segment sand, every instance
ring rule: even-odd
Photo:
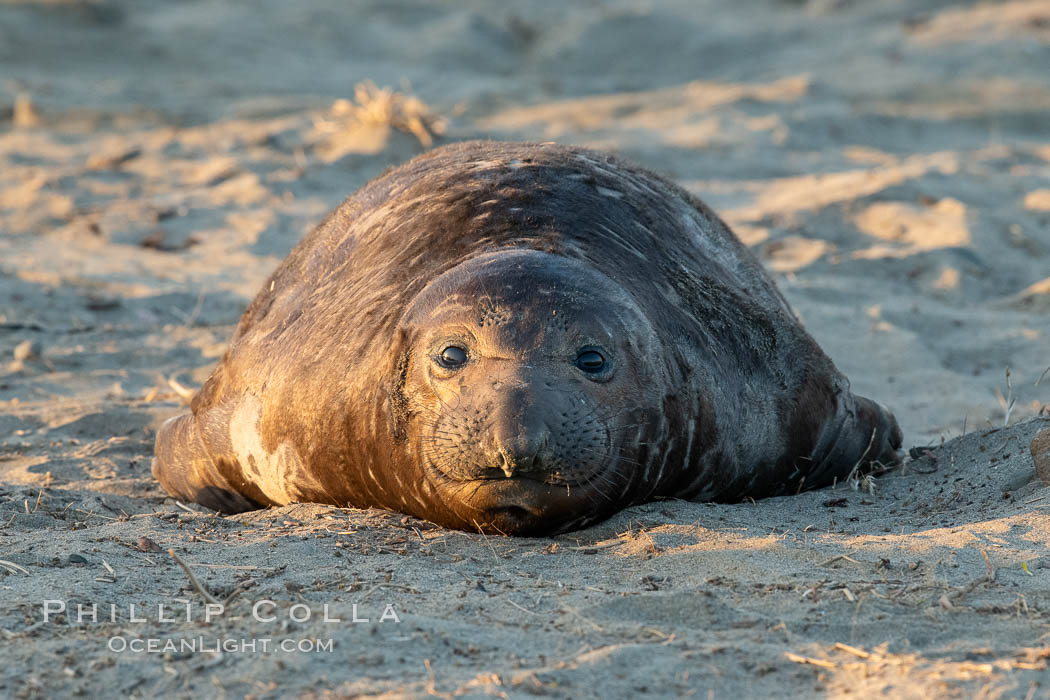
[[[1050,414],[1050,303],[1050,3],[785,1],[548,3],[298,2],[0,1],[0,650],[0,696],[252,697],[846,697],[1050,697],[1050,491],[1036,476],[1028,444]],[[765,263],[808,328],[861,393],[892,407],[904,428],[908,459],[900,469],[869,481],[739,506],[664,502],[632,508],[596,527],[550,539],[507,539],[448,531],[396,514],[301,505],[225,518],[168,500],[148,473],[155,430],[206,378],[255,290],[286,253],[334,205],[369,178],[434,144],[475,137],[552,140],[611,149],[676,179],[719,211]],[[167,549],[171,548],[225,611],[206,621],[205,599]],[[167,641],[199,640],[196,650],[162,648]],[[97,606],[97,621],[76,614],[77,604]],[[214,647],[254,639],[257,650]]]

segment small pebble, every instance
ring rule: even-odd
[[[68,558],[69,562],[72,564],[86,565],[88,563],[87,559],[82,556],[78,554],[71,554]]]
[[[96,295],[88,295],[84,301],[84,304],[87,309],[95,311],[106,311],[116,309],[121,306],[121,301],[119,298]]]
[[[146,552],[159,552],[163,550],[152,540],[146,536],[141,536],[138,540],[136,547],[139,551]]]

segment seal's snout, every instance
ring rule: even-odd
[[[537,399],[527,381],[519,381],[513,388],[500,392],[493,402],[489,420],[488,439],[484,441],[485,460],[492,471],[501,472],[506,478],[527,477],[543,480],[546,475],[545,465],[550,461],[544,453],[549,449],[550,433],[544,416],[549,412],[541,400],[537,406]]]
[[[588,483],[616,466],[611,431],[591,399],[583,392],[549,390],[547,374],[508,388],[504,383],[501,391],[493,392],[487,383],[482,390],[468,390],[440,404],[423,450],[423,457],[433,469],[456,481],[523,482],[577,486]]]
[[[550,437],[549,430],[543,425],[508,424],[504,422],[495,426],[493,432],[493,463],[509,478],[516,476],[533,475],[545,472],[544,463],[543,453],[547,448]]]

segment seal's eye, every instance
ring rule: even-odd
[[[581,370],[588,373],[597,373],[602,371],[606,365],[606,360],[602,354],[593,350],[586,350],[579,353],[575,361],[575,365]]]
[[[439,364],[447,369],[457,369],[466,363],[468,358],[465,350],[456,346],[448,346],[442,350],[438,358]]]

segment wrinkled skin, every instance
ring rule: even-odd
[[[171,494],[228,512],[298,501],[391,508],[452,527],[496,533],[538,535],[586,526],[628,505],[662,497],[726,500],[796,492],[846,477],[854,469],[893,461],[902,438],[892,415],[876,403],[849,393],[848,383],[800,325],[759,264],[712,212],[671,183],[603,154],[551,145],[472,142],[437,149],[370,183],[346,201],[287,257],[243,317],[227,354],[193,402],[192,413],[169,420],[158,433],[154,473]]]

